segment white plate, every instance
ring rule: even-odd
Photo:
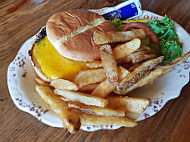
[[[55,127],[62,127],[62,123],[58,116],[52,111],[49,107],[40,97],[40,96],[35,93],[34,88],[36,84],[33,78],[38,77],[34,71],[30,61],[30,57],[28,55],[28,51],[31,47],[33,43],[36,38],[36,35],[29,39],[23,44],[14,60],[10,64],[8,68],[7,76],[8,88],[13,101],[18,108],[23,111],[27,112],[35,117],[42,122],[50,126]],[[152,116],[158,112],[169,100],[176,98],[180,95],[181,89],[189,82],[190,62],[190,58],[183,63],[177,66],[169,73],[157,79],[151,84],[147,85],[144,87],[137,89],[129,94],[136,97],[141,97],[148,98],[152,101],[145,112],[141,113],[139,118],[135,121],[140,121]],[[180,40],[183,42],[183,50],[185,54],[190,50],[189,45],[190,41],[190,37],[186,31],[182,27],[176,23],[176,30]],[[163,17],[147,11],[144,11],[143,15],[138,18],[145,19],[157,19],[161,20]],[[81,127],[82,130],[88,131],[92,131],[100,129],[116,129],[121,127],[119,126],[111,126],[103,127],[93,126],[91,127]]]

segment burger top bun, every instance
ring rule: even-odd
[[[70,59],[81,61],[91,61],[100,59],[100,55],[99,51],[100,45],[96,45],[94,41],[93,40],[93,35],[95,31],[112,31],[116,30],[115,26],[109,21],[105,20],[103,16],[97,14],[86,10],[71,10],[69,11],[68,11],[57,13],[50,17],[48,21],[47,20],[46,28],[47,36],[49,40],[59,53],[63,56]]]

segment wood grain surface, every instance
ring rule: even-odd
[[[108,0],[0,0],[0,81],[0,142],[27,142],[25,141],[33,142],[53,142],[64,142],[68,141],[75,142],[111,142],[109,141],[118,142],[169,142],[173,141],[178,142],[186,142],[190,141],[190,82],[183,89],[179,98],[169,101],[162,110],[152,117],[148,119],[138,123],[138,126],[133,128],[122,128],[113,131],[103,130],[89,133],[89,132],[80,131],[76,134],[72,135],[66,130],[57,128],[49,127],[45,125],[32,116],[17,109],[10,97],[7,87],[6,78],[8,65],[13,60],[22,44],[29,38],[35,34],[42,26],[44,26],[47,20],[53,13],[66,10],[83,8],[86,9],[93,9],[102,8],[106,6],[112,6],[120,3],[120,1]],[[141,0],[143,9],[146,9],[161,15],[168,14],[190,34],[190,0]]]

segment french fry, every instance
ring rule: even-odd
[[[119,65],[126,69],[130,72],[132,71],[129,71],[129,68],[134,65],[131,63],[126,63]]]
[[[93,61],[91,62],[87,62],[86,65],[87,66],[90,68],[94,69],[95,68],[99,68],[103,67],[102,62],[100,61]]]
[[[97,96],[102,97],[100,98],[104,98],[107,97],[113,90],[114,92],[115,87],[113,84],[112,86],[106,78],[105,80],[98,85],[92,92],[91,94]],[[129,71],[124,68],[120,66],[118,68],[118,74],[119,74],[118,78],[119,76],[118,80],[119,82],[125,77],[126,77],[129,72]]]
[[[89,114],[99,115],[108,116],[122,117],[126,115],[125,114],[126,109],[124,107],[121,109],[115,109],[108,107],[103,108],[95,106],[91,106],[85,105],[78,103],[68,102],[68,105],[69,107],[77,109]]]
[[[159,66],[161,65],[158,66],[154,69],[162,69],[163,71],[162,75],[166,75],[164,74],[168,73],[172,71],[174,67],[172,66]]]
[[[106,77],[106,75],[104,69],[94,69],[92,70],[88,70],[79,72],[79,74],[74,78],[74,82],[79,85],[79,89],[80,88],[83,86],[99,82],[103,81]]]
[[[163,75],[172,71],[174,67],[169,67],[164,69],[163,68],[163,72],[162,75]]]
[[[104,98],[110,94],[115,88],[115,86],[110,84],[111,83],[107,80],[109,79],[106,79],[98,85],[92,92],[91,94],[95,96],[97,96],[103,98]]]
[[[118,72],[119,76],[118,80],[119,84],[130,72],[126,69],[121,66],[118,67]]]
[[[134,71],[134,69],[138,67],[139,65],[140,67],[140,63],[137,63],[128,68],[129,73],[130,72]]]
[[[176,59],[170,62],[166,63],[159,64],[162,66],[168,66],[173,67],[183,62],[188,58],[190,57],[190,51],[188,52],[184,55],[183,56]]]
[[[130,87],[124,92],[123,93],[119,93],[116,91],[114,91],[114,93],[122,95],[124,95],[130,92],[139,87],[141,87],[150,83],[158,77],[162,75],[164,70],[162,69],[157,69],[152,71],[151,71],[148,75],[141,79],[136,83],[134,84]]]
[[[36,83],[39,85],[42,85],[49,86],[49,83],[48,83],[44,81],[38,77],[34,78]]]
[[[63,127],[68,129],[69,132],[74,133],[79,130],[80,126],[80,120],[78,115],[68,107],[67,103],[66,103],[58,97],[58,96],[54,94],[50,88],[51,87],[40,85],[36,85],[35,89],[36,91],[41,97],[51,108],[55,113],[59,116],[63,123]]]
[[[112,107],[113,108],[117,108],[126,107],[127,111],[135,112],[140,113],[144,111],[147,107],[149,104],[149,100],[144,98],[137,98],[125,96],[126,97],[120,96],[109,96],[106,98],[108,101],[108,106]]]
[[[99,116],[90,114],[80,113],[79,112],[79,116],[81,120],[81,125],[84,126],[104,126],[108,125],[115,126],[133,127],[137,125],[137,123],[136,122],[125,117],[115,117]]]
[[[145,62],[136,68],[135,68],[133,72],[129,73],[121,82],[116,88],[117,91],[122,94],[124,92],[130,87],[140,80],[142,78],[148,74],[151,70],[152,69],[160,63],[161,63],[164,58],[162,55],[161,57],[159,57],[155,59],[149,60]]]
[[[125,116],[130,119],[135,120],[139,118],[140,117],[140,113],[134,112],[126,111]]]
[[[136,38],[128,42],[125,42],[127,43],[121,45],[117,45],[113,50],[113,53],[116,60],[120,59],[134,52],[140,48],[141,43],[140,39]]]
[[[139,51],[145,51],[147,53],[152,53],[152,49],[149,47],[144,45],[140,45],[142,46],[139,48]]]
[[[126,63],[132,62],[134,58],[135,58],[144,54],[146,54],[146,51],[138,51],[134,52],[120,59],[118,59]]]
[[[90,105],[102,107],[106,107],[108,105],[108,101],[105,99],[99,97],[93,96],[89,94],[77,92],[66,90],[62,90],[56,89],[55,88],[54,93],[64,97],[65,98],[70,100],[70,101],[82,103],[88,105]]]
[[[98,85],[98,83],[93,83],[95,84],[91,84],[83,86],[80,88],[79,87],[79,91],[83,92],[87,92],[88,93],[94,90]]]
[[[117,42],[124,42],[129,41],[135,38],[145,38],[146,36],[146,32],[145,34],[144,30],[140,29],[134,29],[136,30],[128,31],[121,32],[117,31],[103,32],[95,32],[93,38],[94,38],[94,42],[97,44],[103,44]]]
[[[58,79],[51,81],[50,85],[55,88],[58,89],[62,89],[65,90],[63,89],[68,90],[76,90],[74,91],[78,90],[78,86],[74,83],[70,81],[62,79]]]
[[[117,84],[118,86],[118,78],[117,65],[114,57],[113,54],[111,46],[107,44],[108,45],[102,45],[100,48],[100,56],[102,61],[103,67],[106,73],[107,78],[110,83],[111,84],[116,86]]]
[[[154,54],[142,54],[142,55],[134,57],[132,60],[133,65],[134,64],[144,61],[155,58],[157,56]]]
[[[148,60],[153,58],[157,56],[154,54],[147,54],[147,51],[137,51],[135,52],[130,54],[118,60],[124,61],[122,62],[128,63],[132,62],[133,64]]]

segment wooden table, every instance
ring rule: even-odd
[[[116,5],[120,1],[108,0],[56,0],[58,1],[50,0],[1,0],[0,5],[0,79],[1,77],[0,86],[0,141],[9,141],[20,142],[31,141],[29,142],[44,141],[72,141],[82,142],[95,141],[107,142],[110,141],[120,141],[143,142],[147,141],[156,142],[168,142],[172,141],[181,142],[185,142],[190,141],[190,82],[182,90],[180,97],[167,103],[163,109],[154,116],[139,123],[137,127],[131,128],[123,128],[113,131],[104,130],[88,133],[90,132],[79,131],[76,135],[71,135],[67,130],[49,127],[40,122],[32,116],[17,109],[12,101],[7,88],[6,79],[7,68],[9,64],[13,59],[24,42],[26,40],[36,33],[42,26],[44,26],[47,20],[53,13],[66,10],[73,9],[83,8],[87,9],[91,8],[99,8]],[[143,8],[162,15],[168,14],[190,34],[190,0],[141,0]]]

